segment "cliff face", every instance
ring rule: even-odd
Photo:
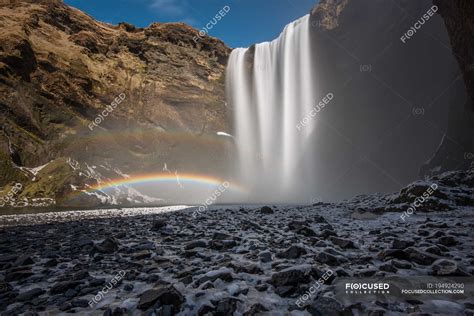
[[[0,5],[0,122],[2,129],[0,133],[0,185],[7,193],[13,181],[22,182],[24,189],[20,196],[31,198],[61,198],[71,185],[80,187],[97,179],[77,176],[66,161],[76,161],[85,169],[93,165],[105,167],[97,172],[108,177],[119,177],[121,173],[141,173],[161,171],[164,163],[183,172],[202,170],[218,173],[226,169],[222,159],[223,145],[212,136],[218,131],[228,131],[228,116],[224,94],[224,70],[230,49],[217,39],[205,37],[196,43],[192,39],[198,32],[185,24],[165,24],[155,23],[146,28],[138,28],[125,23],[115,26],[96,21],[79,10],[67,6],[60,1],[14,1],[2,0]],[[52,181],[45,181],[50,175],[44,175],[44,186],[38,188],[38,178],[41,174],[30,169],[52,162],[65,170],[54,175]]]
[[[453,52],[460,65],[460,66],[469,96],[469,101],[471,108],[474,106],[474,36],[474,20],[473,16],[474,10],[474,2],[467,0],[434,0],[433,2],[440,8],[439,13],[443,18],[449,34],[451,41]]]
[[[440,171],[452,169],[458,165],[460,160],[465,162],[461,167],[466,167],[474,162],[474,47],[474,2],[466,0],[455,0],[451,1],[439,0],[434,0],[433,3],[439,7],[439,13],[443,18],[450,37],[452,52],[459,64],[468,97],[462,107],[452,107],[449,116],[449,123],[446,135],[432,159],[424,166],[423,171],[428,174],[432,170]]]
[[[330,105],[318,114],[319,122],[313,137],[318,144],[318,178],[322,179],[317,190],[324,196],[332,198],[370,192],[394,191],[417,178],[421,166],[432,157],[443,137],[453,143],[448,157],[435,166],[429,167],[431,173],[466,167],[467,163],[463,156],[468,148],[459,136],[465,137],[470,134],[449,133],[450,129],[463,121],[462,114],[467,97],[459,65],[451,50],[450,40],[443,21],[430,0],[409,1],[405,0],[387,1],[359,0],[323,0],[311,12],[314,69],[319,81],[318,92],[322,97],[329,92],[334,93],[334,99]],[[459,26],[456,34],[472,34],[472,30],[463,30],[469,26]],[[413,34],[408,32],[420,20],[423,26]]]

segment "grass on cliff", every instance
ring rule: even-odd
[[[22,173],[19,169],[15,168],[11,161],[9,156],[2,152],[0,152],[0,187],[6,186],[14,182],[26,182],[28,179],[25,174]]]

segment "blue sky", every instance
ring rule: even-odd
[[[96,1],[86,0],[65,0],[66,3],[84,11],[98,20],[114,24],[121,22],[127,22],[139,27],[145,27],[154,22],[172,22],[179,21],[187,23],[200,30],[226,5],[230,6],[230,11],[208,34],[219,38],[231,47],[247,47],[253,44],[274,39],[280,34],[286,24],[308,13],[312,7],[316,4],[317,0],[100,0]]]

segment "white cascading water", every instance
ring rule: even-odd
[[[313,157],[311,157],[312,150],[308,138],[314,129],[315,119],[306,121],[306,125],[297,128],[297,124],[310,112],[315,101],[313,96],[315,87],[312,70],[309,14],[286,26],[282,34],[274,41],[257,44],[254,48],[238,48],[233,50],[229,60],[227,74],[227,93],[229,102],[234,110],[235,124],[235,140],[237,145],[239,166],[237,171],[242,185],[246,187],[250,193],[247,201],[262,202],[309,202],[314,174],[312,169]]]

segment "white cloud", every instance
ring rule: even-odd
[[[181,22],[182,22],[194,27],[198,27],[199,22],[195,19],[192,17],[187,17],[182,19],[181,18]]]
[[[158,10],[163,13],[165,13],[171,15],[179,16],[183,15],[186,11],[186,4],[185,0],[152,0],[151,7],[152,8]]]

